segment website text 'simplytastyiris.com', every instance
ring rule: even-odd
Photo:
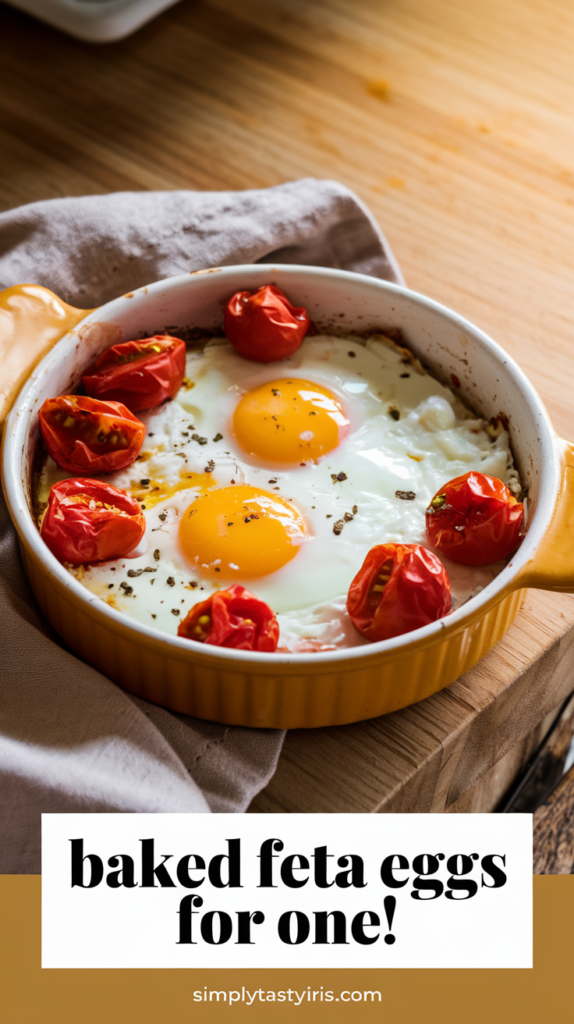
[[[299,991],[293,989],[281,990],[248,989],[244,987],[239,990],[212,990],[206,989],[193,991],[193,1002],[222,1002],[231,1005],[237,1004],[250,1005],[262,1002],[287,1002],[297,1006],[314,1002],[381,1002],[381,992],[377,990],[344,990],[338,993],[324,989],[322,985],[318,990],[309,988]]]

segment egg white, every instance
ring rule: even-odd
[[[388,542],[425,543],[425,510],[432,496],[449,480],[473,469],[500,478],[518,495],[521,486],[504,429],[492,438],[485,421],[474,416],[453,393],[424,371],[418,362],[390,340],[376,334],[364,343],[353,337],[319,335],[307,338],[292,357],[280,363],[258,364],[242,359],[224,339],[214,339],[202,350],[187,354],[186,381],[173,401],[139,415],[146,425],[144,448],[135,464],[102,479],[135,495],[145,508],[146,534],[137,550],[125,559],[70,570],[92,591],[129,616],[172,634],[192,605],[232,582],[240,582],[268,603],[279,616],[282,648],[297,649],[306,637],[328,647],[352,646],[366,642],[353,628],[345,611],[346,592],[371,546]],[[222,580],[219,586],[186,558],[177,537],[182,515],[204,487],[244,484],[260,487],[292,502],[305,518],[308,535],[294,559],[277,572],[255,579]],[[281,378],[301,377],[331,389],[341,400],[350,423],[348,435],[323,459],[294,466],[271,466],[241,450],[233,435],[233,413],[241,397],[256,386]],[[505,564],[470,569],[444,560],[451,582],[454,607],[485,586]],[[51,484],[69,475],[48,460],[40,480],[38,498],[46,502]],[[397,492],[414,493],[414,498],[397,497]]]

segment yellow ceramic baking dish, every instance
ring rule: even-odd
[[[520,608],[527,587],[574,591],[574,446],[557,438],[538,395],[516,364],[486,334],[445,307],[409,290],[361,275],[313,267],[249,265],[214,269],[157,282],[92,311],[72,309],[47,290],[29,284],[0,293],[0,331],[12,366],[10,382],[13,393],[33,362],[44,355],[16,397],[6,387],[3,402],[14,406],[6,422],[2,466],[5,494],[18,535],[26,573],[45,616],[72,650],[130,692],[174,710],[225,723],[262,727],[312,727],[341,724],[377,716],[424,699],[466,672],[503,636]],[[111,343],[142,335],[193,328],[209,330],[221,326],[225,302],[236,291],[272,282],[282,288],[296,305],[306,306],[320,329],[346,331],[400,328],[407,344],[440,380],[449,381],[454,374],[464,399],[488,418],[502,412],[509,418],[512,447],[523,480],[529,489],[529,529],[521,546],[502,573],[478,595],[446,617],[405,636],[357,648],[314,654],[263,654],[208,647],[165,634],[128,619],[88,591],[60,565],[41,540],[32,515],[31,488],[33,461],[38,441],[37,410],[45,399],[77,388],[83,370]]]

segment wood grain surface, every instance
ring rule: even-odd
[[[184,0],[129,39],[109,46],[92,46],[72,40],[5,6],[0,7],[0,209],[44,198],[127,189],[237,189],[266,186],[304,176],[336,178],[353,188],[371,208],[387,234],[410,286],[450,305],[485,329],[516,358],[541,394],[560,433],[574,438],[574,288],[574,149],[572,145],[574,110],[574,10],[568,0],[371,0]],[[491,810],[540,738],[553,711],[573,686],[574,598],[532,593],[511,632],[483,662],[450,688],[421,705],[371,723],[289,736],[277,775],[253,807],[258,810]]]
[[[549,797],[562,779],[566,765],[571,763],[569,757],[574,730],[574,693],[566,699],[547,734],[538,748],[529,759],[528,767],[498,808],[500,813],[534,813]]]
[[[574,767],[571,767],[559,785],[548,799],[537,811],[534,816],[534,874],[574,874]]]

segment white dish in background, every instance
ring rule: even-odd
[[[175,4],[178,0],[7,0],[15,7],[81,40],[96,43],[107,43],[119,40],[131,34],[164,10]]]

